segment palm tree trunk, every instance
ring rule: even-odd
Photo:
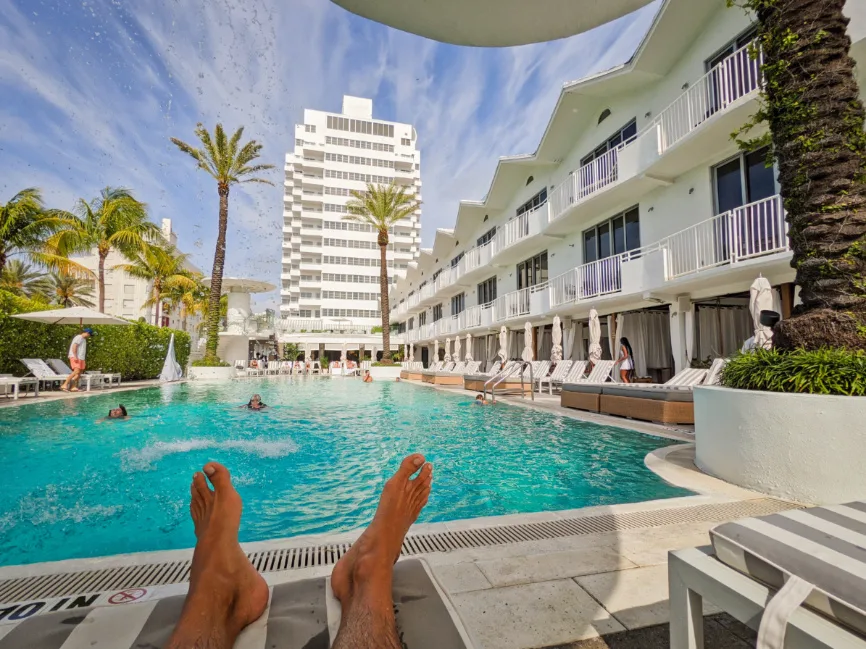
[[[159,283],[155,281],[154,286],[155,312],[154,326],[160,327],[160,306],[161,288]]]
[[[390,362],[391,358],[390,339],[390,321],[388,287],[387,246],[387,231],[384,232],[385,245],[381,245],[383,234],[379,233],[380,249],[380,295],[383,349],[382,362]]]
[[[99,311],[103,313],[105,312],[105,260],[107,256],[107,253],[98,252],[98,269],[98,303]]]
[[[222,279],[225,260],[226,237],[228,213],[229,184],[218,183],[219,203],[219,225],[218,234],[211,277],[207,329],[206,358],[214,361],[218,359],[217,355],[219,336],[220,302]]]
[[[854,75],[843,0],[748,0],[747,5],[755,10],[760,21],[759,34],[764,50],[767,105],[763,110],[769,122],[787,216],[797,284],[801,287],[802,305],[776,328],[775,344],[782,349],[834,347],[866,350],[866,223],[866,136],[864,132],[864,109]]]

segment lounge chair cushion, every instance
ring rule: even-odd
[[[625,397],[639,399],[646,399],[673,402],[693,402],[693,391],[680,388],[666,388],[662,387],[642,389],[638,387],[618,386],[612,386],[608,385],[603,387],[603,394],[611,396]]]
[[[603,384],[591,383],[567,383],[562,386],[562,390],[566,392],[575,392],[587,394],[601,394],[604,386]]]
[[[733,568],[775,589],[779,589],[791,574],[812,584],[815,588],[806,600],[806,605],[862,634],[866,634],[866,502],[853,502],[849,504],[796,510],[723,524],[711,530],[710,534],[717,558]]]
[[[184,595],[121,605],[69,610],[30,617],[4,636],[0,633],[0,649],[60,649],[73,632],[82,633],[94,646],[121,649],[148,647],[156,649],[165,645],[180,616]],[[404,646],[408,649],[471,649],[474,645],[448,597],[435,580],[427,564],[420,559],[400,561],[395,568],[393,587],[397,626]],[[328,649],[339,624],[340,606],[332,596],[327,580],[323,577],[273,586],[265,628],[255,631],[265,636],[258,645],[272,649]]]

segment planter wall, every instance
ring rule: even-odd
[[[782,498],[805,503],[824,504],[841,503],[866,498],[866,472],[863,468],[866,445],[866,398],[748,391],[716,387],[698,387],[694,391],[696,442],[696,463],[701,470],[739,486]]]
[[[189,379],[200,381],[226,381],[235,378],[236,374],[234,367],[193,367],[191,366],[188,371]]]
[[[402,369],[400,366],[393,366],[391,367],[371,367],[370,370],[371,376],[375,379],[393,380],[399,377]]]

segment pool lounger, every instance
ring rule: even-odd
[[[464,375],[474,375],[478,370],[481,362],[471,361],[470,362],[460,363],[451,371],[446,371],[432,372],[426,371],[422,373],[422,378],[423,382],[437,385],[445,385],[462,386],[464,382]]]
[[[89,646],[123,649],[146,647],[156,649],[165,646],[181,614],[184,595],[175,595],[168,598],[37,615],[21,622],[8,633],[9,627],[0,623],[0,649],[61,649]],[[271,599],[265,615],[242,633],[235,646],[275,649],[328,649],[335,638],[340,622],[340,605],[333,596],[328,579],[322,577],[276,585],[271,588]],[[398,631],[406,649],[472,649],[476,647],[445,590],[438,582],[427,563],[419,558],[398,562],[394,570],[393,593]]]
[[[795,510],[722,524],[709,531],[713,547],[681,550],[669,553],[668,565],[671,621],[670,628],[670,649],[694,649],[702,645],[703,631],[702,603],[704,598],[758,632],[758,645],[773,649],[784,647],[808,647],[842,649],[866,648],[866,517],[866,502],[853,502],[848,504]]]

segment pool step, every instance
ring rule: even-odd
[[[459,531],[447,531],[423,534],[412,534],[406,537],[401,554],[407,556],[524,542],[701,522],[720,522],[764,515],[795,508],[795,504],[769,498],[625,513],[605,514],[531,523],[496,526]],[[0,581],[0,604],[62,597],[107,591],[184,583],[188,581],[191,559],[179,561],[40,575]],[[350,543],[325,544],[314,546],[291,546],[291,539],[286,539],[286,547],[248,553],[248,558],[260,573],[267,573],[333,565],[349,550]]]

